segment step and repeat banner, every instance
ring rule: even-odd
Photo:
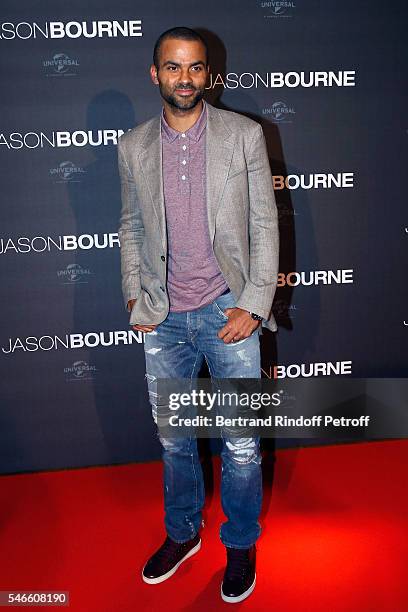
[[[405,3],[312,1],[211,0],[202,3],[128,0],[55,3],[40,1],[3,2],[0,19],[1,105],[0,130],[1,180],[0,239],[1,291],[0,352],[1,371],[0,469],[2,473],[158,459],[161,451],[147,398],[142,334],[131,331],[122,301],[118,231],[121,201],[117,162],[117,139],[121,134],[161,111],[161,98],[149,75],[154,43],[163,30],[180,25],[196,28],[209,42],[211,71],[205,98],[217,107],[243,113],[261,123],[267,140],[280,221],[281,251],[279,281],[273,309],[280,329],[275,334],[265,331],[261,339],[264,378],[331,377],[407,377],[408,304],[405,287],[408,222],[405,193],[407,169]]]

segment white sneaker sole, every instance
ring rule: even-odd
[[[201,546],[201,538],[197,545],[190,550],[173,568],[166,573],[156,578],[148,578],[144,576],[145,565],[142,571],[142,578],[145,583],[150,584],[158,584],[166,580],[172,576],[183,562],[195,554],[200,550]]]
[[[245,592],[238,596],[234,597],[229,597],[225,595],[224,594],[222,590],[222,584],[221,587],[221,597],[225,602],[230,603],[238,603],[246,599],[253,591],[255,587],[256,583],[256,574],[255,574],[253,583],[252,584]]]

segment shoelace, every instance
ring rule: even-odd
[[[234,549],[234,551],[227,550],[228,568],[228,576],[231,578],[241,578],[245,572],[248,567],[249,563],[248,558],[248,554],[247,550],[243,549]]]
[[[167,558],[167,557],[171,559],[175,554],[181,545],[181,544],[174,542],[168,537],[167,537],[164,543],[161,548],[157,551],[157,557],[161,559]]]

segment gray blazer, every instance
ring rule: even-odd
[[[264,316],[263,326],[276,332],[277,326],[271,310],[277,282],[279,241],[277,211],[265,140],[261,126],[256,122],[235,112],[218,109],[207,102],[206,153],[206,174],[208,225],[214,253],[222,273],[236,301],[236,306]],[[160,114],[121,135],[118,144],[118,160],[121,183],[122,207],[119,231],[121,250],[122,285],[125,304],[131,299],[136,299],[130,318],[130,324],[158,324],[164,320],[169,310],[169,301],[166,286],[167,260],[167,243],[165,209],[163,190]]]

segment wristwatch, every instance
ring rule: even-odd
[[[263,317],[259,315],[252,312],[250,313],[252,318],[253,319],[258,321],[262,321],[263,319]]]

